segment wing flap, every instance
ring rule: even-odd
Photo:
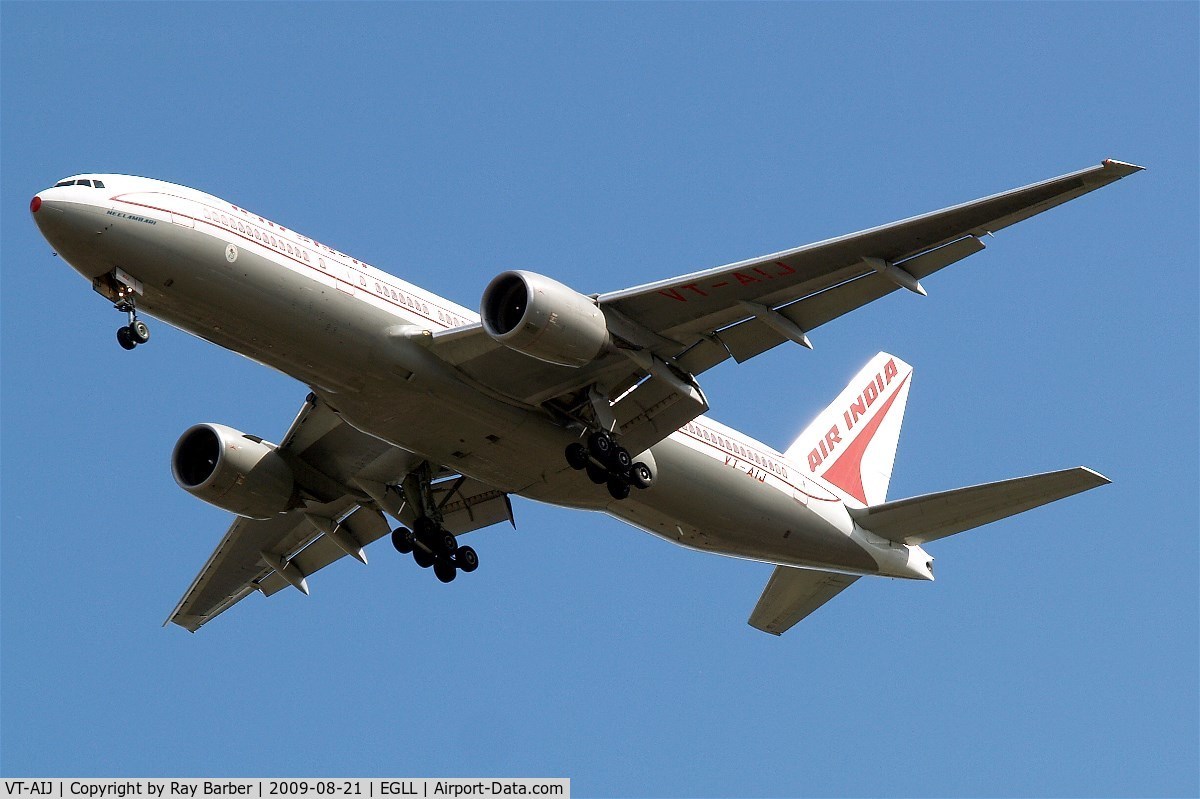
[[[1108,483],[1107,478],[1085,466],[1070,469],[1001,481],[888,502],[860,509],[848,509],[855,521],[865,529],[893,542],[919,545],[975,528]]]
[[[707,401],[698,387],[652,375],[611,407],[621,442],[631,453],[638,454],[648,449],[709,409]]]
[[[371,509],[360,507],[342,520],[338,526],[340,535],[346,536],[361,548],[390,533],[390,527],[382,513]],[[298,568],[300,576],[307,577],[348,554],[347,550],[340,545],[329,535],[321,535],[285,562]],[[258,581],[257,587],[265,596],[269,596],[290,585],[278,572],[274,571]],[[305,523],[312,527],[311,522],[304,518]]]
[[[296,510],[265,520],[235,519],[214,551],[167,619],[193,632],[201,626],[255,590],[257,582],[272,571],[261,559],[260,551],[285,551],[301,547],[317,533],[301,512]]]
[[[751,627],[779,636],[858,580],[859,576],[822,572],[778,565],[774,571],[748,621]]]
[[[898,290],[900,286],[882,275],[873,272],[775,310],[803,331],[808,332],[837,318]],[[718,332],[717,335],[737,362],[741,363],[788,340],[760,319],[751,318]],[[916,279],[924,278],[985,248],[980,238],[968,236],[937,249],[897,264]]]
[[[434,499],[441,502],[444,528],[456,536],[504,521],[513,522],[512,510],[507,494],[473,478],[461,477],[433,484]],[[390,533],[391,528],[383,514],[370,508],[359,507],[336,526],[336,535],[343,536],[341,544],[331,534],[323,534],[286,562],[298,570],[299,576],[307,577],[351,553],[346,546],[363,548]],[[258,581],[258,588],[267,597],[289,586],[289,582],[275,570]]]
[[[453,480],[434,485],[434,495],[443,515],[442,523],[446,530],[457,536],[506,521],[515,526],[511,503],[506,493],[488,484],[473,478],[460,477]]]

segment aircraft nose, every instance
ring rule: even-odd
[[[65,213],[61,202],[57,202],[49,196],[51,194],[50,189],[36,194],[31,199],[29,208],[35,223],[44,236],[54,245],[54,241],[50,240],[53,231],[63,225]]]
[[[54,233],[61,235],[74,231],[95,233],[103,210],[90,198],[84,198],[71,194],[69,189],[49,188],[36,193],[30,202],[30,210],[35,222],[47,238]]]
[[[57,248],[59,243],[56,239],[62,237],[67,231],[67,214],[65,204],[61,199],[53,196],[53,190],[45,190],[34,195],[30,202],[30,211],[35,223],[43,235],[51,245]]]
[[[102,209],[66,194],[68,190],[53,188],[38,192],[30,201],[30,213],[40,232],[56,253],[78,271],[89,277],[104,273],[108,267],[101,263],[96,263],[98,236],[106,227]]]

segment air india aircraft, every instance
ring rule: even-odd
[[[346,556],[367,563],[364,547],[383,537],[446,584],[479,566],[478,554],[458,537],[514,518],[509,495],[606,513],[684,547],[770,563],[776,566],[748,623],[778,636],[864,575],[933,580],[928,543],[1108,483],[1100,473],[1081,467],[898,500],[885,498],[914,369],[894,354],[877,354],[819,416],[782,452],[709,418],[698,376],[729,359],[740,363],[788,341],[808,348],[813,329],[899,289],[926,294],[922,280],[985,247],[982,237],[1141,170],[1138,166],[1106,159],[1100,165],[985,198],[803,247],[609,293],[583,294],[547,276],[525,271],[503,271],[486,286],[478,314],[253,212],[204,192],[155,179],[113,174],[76,174],[33,196],[31,216],[54,250],[127,318],[116,334],[121,347],[133,351],[151,338],[140,311],[300,380],[311,391],[279,445],[218,423],[200,423],[183,432],[172,452],[172,475],[184,490],[237,516],[167,620],[193,632],[251,593],[273,594],[290,586],[307,594],[313,573]]]

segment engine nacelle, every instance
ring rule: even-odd
[[[179,486],[193,495],[217,507],[251,519],[268,519],[291,508],[296,491],[294,478],[291,468],[272,446],[239,431],[219,424],[205,423],[190,427],[175,444],[171,460],[173,476]]]
[[[609,347],[611,340],[604,314],[593,300],[550,278],[526,271],[508,271],[494,278],[484,291],[481,307],[482,324],[486,332],[499,343],[537,359],[559,365],[580,367],[592,362]]]

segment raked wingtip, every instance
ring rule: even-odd
[[[1119,171],[1124,175],[1132,174],[1146,169],[1146,167],[1113,159],[1103,159],[1102,166],[1114,169]]]

